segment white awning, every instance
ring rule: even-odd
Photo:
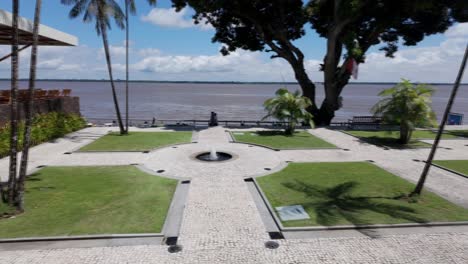
[[[47,26],[41,24],[39,28],[39,45],[46,46],[78,46],[78,37],[62,32]],[[11,45],[12,27],[12,17],[13,17],[11,13],[0,9],[0,45]],[[33,23],[34,22],[20,16],[18,22],[19,32],[19,45],[31,45],[33,38]]]

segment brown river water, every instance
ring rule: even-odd
[[[130,86],[130,117],[134,119],[150,119],[154,117],[158,119],[208,119],[211,111],[217,112],[219,120],[260,120],[265,114],[262,104],[267,98],[272,97],[277,89],[285,86],[291,90],[300,89],[298,85],[290,84],[286,85],[280,84],[236,84],[200,83],[167,83],[145,82],[132,82]],[[39,81],[36,87],[44,89],[73,89],[72,95],[80,97],[81,107],[81,113],[88,118],[96,118],[113,119],[115,115],[111,94],[110,84],[106,82]],[[345,121],[353,116],[370,114],[369,110],[379,99],[378,93],[383,89],[391,87],[391,84],[350,84],[343,90],[343,108],[337,112],[334,121]],[[443,114],[452,85],[432,85],[437,89],[433,99],[433,107],[439,117]],[[468,115],[468,85],[461,85],[453,110],[452,111]],[[124,114],[124,83],[119,81],[117,85],[119,98],[121,103],[121,110]],[[317,102],[320,103],[323,98],[323,85],[317,84]],[[0,89],[9,89],[10,81],[0,81]],[[27,82],[22,81],[19,88],[27,88]]]

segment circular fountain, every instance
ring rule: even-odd
[[[223,152],[217,152],[213,147],[210,152],[203,152],[195,155],[195,158],[201,161],[210,162],[220,162],[229,160],[233,158],[233,155]]]

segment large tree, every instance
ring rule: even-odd
[[[350,78],[350,72],[346,66],[353,59],[357,64],[365,62],[365,55],[374,45],[381,45],[380,50],[384,51],[387,57],[392,57],[398,49],[399,44],[413,46],[423,40],[425,36],[444,32],[456,21],[462,22],[468,19],[468,0],[414,0],[410,1],[404,0],[355,0],[351,1],[337,0],[315,0],[309,2],[306,8],[312,26],[320,36],[327,39],[326,54],[323,65],[325,93],[326,97],[320,108],[320,115],[322,124],[329,124],[333,118],[335,111],[340,108],[340,95]]]
[[[416,0],[412,1],[402,0],[315,0],[306,2],[298,0],[172,0],[175,7],[179,10],[189,5],[195,10],[194,18],[197,23],[208,21],[216,30],[213,40],[227,45],[222,51],[225,55],[239,48],[254,51],[266,51],[275,53],[272,58],[283,58],[291,65],[304,96],[308,97],[314,104],[308,109],[314,116],[314,121],[319,125],[328,125],[334,117],[334,113],[340,108],[340,94],[350,79],[350,73],[345,66],[352,57],[358,64],[365,62],[365,54],[372,46],[383,44],[382,50],[390,57],[397,51],[400,38],[403,45],[415,45],[428,35],[443,32],[456,21],[466,21],[468,1],[462,0]],[[304,69],[304,55],[292,42],[304,35],[304,25],[309,21],[319,35],[327,39],[326,55],[323,66],[325,86],[325,99],[318,110],[315,100],[315,87]]]
[[[113,19],[118,27],[122,29],[125,28],[124,20],[125,16],[118,3],[114,0],[61,0],[62,4],[73,6],[69,13],[69,18],[75,18],[83,14],[83,20],[86,24],[95,20],[95,29],[98,35],[102,36],[103,43],[107,65],[108,72],[111,85],[113,100],[120,132],[121,135],[127,133],[123,124],[118,100],[115,87],[108,38],[108,32],[111,28],[111,19]]]
[[[178,11],[189,5],[196,11],[194,18],[196,23],[210,23],[216,30],[212,42],[220,42],[226,45],[221,51],[225,56],[237,49],[256,51],[265,51],[273,53],[272,58],[281,58],[287,61],[294,71],[295,77],[302,89],[302,94],[310,99],[313,103],[308,110],[317,118],[316,114],[318,110],[315,104],[315,86],[307,74],[304,64],[305,55],[293,42],[305,35],[304,26],[308,21],[302,0],[234,0],[230,1],[220,0],[209,1],[205,0],[171,0]]]

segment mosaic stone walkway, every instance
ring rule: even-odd
[[[156,150],[148,154],[138,153],[74,153],[70,156],[62,153],[77,149],[108,132],[109,128],[89,128],[54,143],[49,143],[33,148],[31,168],[40,165],[113,165],[139,163],[153,170],[165,170],[165,175],[191,178],[191,182],[178,243],[184,248],[180,253],[169,254],[166,246],[133,246],[16,251],[0,251],[0,263],[196,263],[468,263],[468,233],[417,234],[382,236],[378,238],[358,237],[295,239],[279,240],[280,248],[272,250],[265,247],[265,242],[270,240],[251,195],[243,178],[274,172],[282,168],[286,161],[351,161],[374,160],[377,165],[399,176],[414,182],[421,172],[423,164],[412,159],[424,159],[428,153],[428,149],[408,150],[386,150],[361,142],[355,138],[337,131],[318,129],[309,132],[338,146],[351,150],[295,150],[277,152],[268,149],[229,142],[229,136],[221,126],[200,131],[197,144],[189,144]],[[433,167],[426,186],[448,200],[468,208],[468,180]],[[215,164],[208,164],[191,159],[192,155],[212,148],[237,155],[233,161]],[[467,140],[442,141],[453,150],[439,150],[438,159],[467,159]],[[8,162],[3,158],[0,162],[0,176],[6,176]],[[159,128],[146,131],[159,131]]]

